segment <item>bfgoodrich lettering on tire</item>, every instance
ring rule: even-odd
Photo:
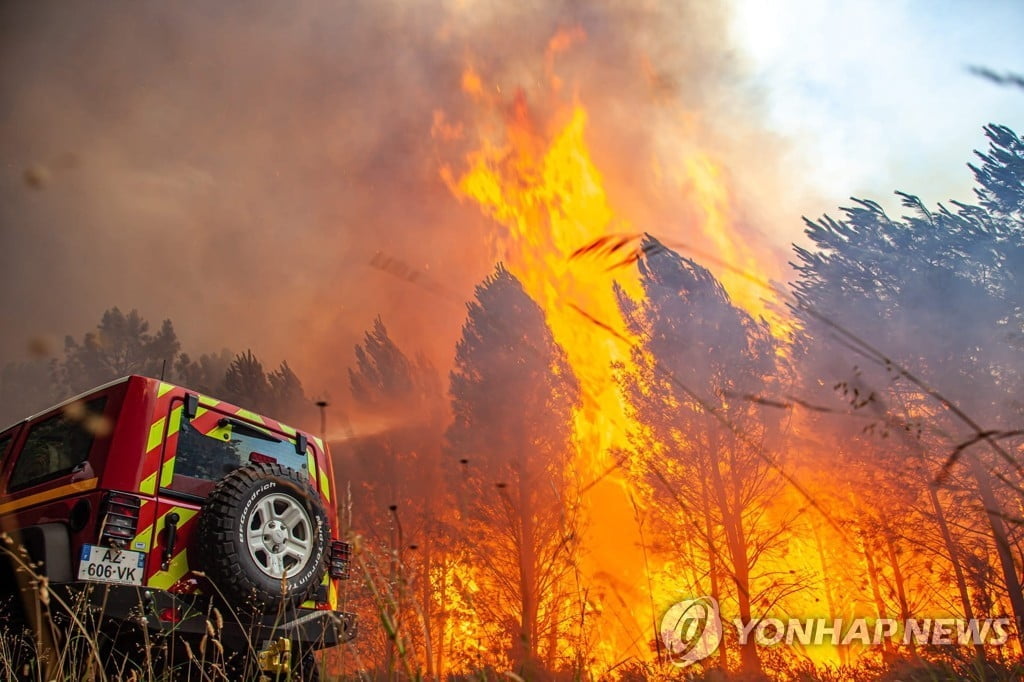
[[[273,463],[255,463],[236,470],[223,479],[209,496],[202,510],[198,528],[200,560],[208,577],[233,606],[251,606],[263,609],[297,605],[304,601],[322,581],[326,572],[329,537],[327,517],[319,496],[300,473]]]

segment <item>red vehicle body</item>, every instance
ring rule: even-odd
[[[224,642],[241,649],[285,639],[304,652],[346,641],[355,636],[354,616],[338,610],[339,580],[348,577],[349,545],[340,541],[331,457],[323,441],[254,412],[155,379],[132,375],[93,390],[0,432],[0,528],[21,543],[52,585],[82,590],[103,607],[104,619],[141,622],[155,634],[171,632],[180,637],[203,635],[212,604],[227,612]],[[19,581],[9,574],[0,578],[10,592]],[[231,613],[245,613],[246,625],[232,625]]]

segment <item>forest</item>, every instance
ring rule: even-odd
[[[352,645],[327,652],[325,665],[338,675],[380,679],[442,679],[474,675],[527,679],[884,679],[1018,679],[1024,602],[1024,141],[1006,126],[987,126],[988,147],[973,162],[976,201],[931,205],[913,194],[900,194],[904,215],[893,217],[868,198],[805,224],[806,241],[791,251],[794,278],[784,285],[740,272],[771,306],[759,309],[738,298],[689,245],[635,231],[572,232],[559,223],[575,202],[599,202],[579,179],[593,171],[577,147],[566,175],[545,173],[575,139],[571,123],[544,156],[518,156],[514,146],[472,159],[465,173],[449,176],[451,191],[506,228],[505,256],[474,290],[450,365],[437,365],[411,342],[398,343],[378,316],[357,346],[338,356],[349,368],[349,395],[335,398],[329,417],[347,424],[345,413],[379,415],[387,427],[332,439],[344,526],[356,549],[356,570],[343,598],[361,616],[361,635]],[[161,377],[315,431],[319,411],[286,361],[269,368],[250,350],[186,354],[170,319],[153,326],[138,311],[110,307],[93,330],[66,339],[62,350],[39,343],[33,359],[6,364],[0,372],[0,420],[10,423],[71,394],[131,372]],[[730,627],[769,618],[885,621],[1010,619],[1008,641],[943,645],[899,635],[878,643],[762,644]],[[718,649],[683,669],[659,631],[659,621],[674,602],[712,597],[727,624]],[[402,272],[410,286],[430,286],[429,280]]]

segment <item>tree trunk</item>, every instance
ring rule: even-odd
[[[886,605],[882,594],[878,569],[867,543],[865,540],[862,544],[862,554],[865,560],[868,571],[869,582],[875,604],[878,619],[888,619],[889,617]],[[883,641],[883,650],[884,658],[888,661],[892,659],[892,642],[887,639]]]
[[[929,497],[940,533],[949,555],[959,596],[962,606],[965,619],[971,622],[975,617],[973,606],[970,600],[967,584],[960,558],[959,549],[954,540],[945,517],[945,513],[938,496],[934,485],[928,485]],[[985,646],[977,643],[974,647],[980,670],[984,670],[984,664],[986,659]]]
[[[833,622],[836,617],[836,611],[824,549],[819,532],[816,526],[811,524],[822,573],[823,579],[823,583],[829,620]],[[848,664],[849,656],[849,647],[840,643],[835,644],[840,663],[843,667]]]
[[[722,521],[726,537],[727,548],[731,559],[740,619],[743,627],[747,628],[752,618],[750,586],[749,563],[742,520],[742,510],[732,508],[717,457],[717,448],[711,450],[709,466],[715,494],[722,513]],[[751,636],[739,647],[742,671],[759,675],[762,671],[755,638]]]
[[[1024,622],[1024,596],[1009,544],[1005,522],[990,482],[989,477],[977,455],[973,454],[969,457],[972,473],[978,485],[979,495],[984,506],[985,512],[990,525],[1013,614],[1016,627],[1011,629],[1017,636],[1019,646],[1021,642],[1018,629]]]
[[[708,556],[711,596],[718,604],[722,604],[717,550],[714,546],[714,537],[711,510],[711,503],[706,478],[702,476],[701,485],[701,493],[704,521],[704,533]],[[728,653],[724,636],[725,628],[723,628],[723,640],[718,652],[719,666],[723,671],[728,669]]]
[[[448,559],[443,559],[440,565],[441,574],[439,582],[441,587],[439,598],[440,600],[437,632],[438,634],[438,643],[435,650],[436,660],[434,668],[437,680],[443,680],[445,673],[445,660],[444,656],[445,648],[445,634],[447,626],[447,610],[448,606],[447,599]]]
[[[432,677],[434,672],[433,657],[432,622],[432,592],[430,579],[432,554],[431,550],[432,540],[428,536],[424,542],[424,546],[421,585],[421,609],[423,624],[425,672],[427,677]]]
[[[520,446],[518,491],[519,517],[521,531],[519,555],[520,599],[520,626],[518,636],[519,641],[515,643],[514,650],[519,652],[516,662],[518,668],[535,659],[537,650],[536,633],[537,620],[539,607],[537,589],[535,532],[529,471],[522,445]]]
[[[886,545],[886,552],[893,574],[900,610],[900,618],[905,623],[911,616],[906,594],[905,583],[900,565],[898,559],[893,534],[889,528],[885,527],[883,532]],[[909,643],[910,651],[915,654],[916,648],[916,643],[912,640]]]

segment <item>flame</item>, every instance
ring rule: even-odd
[[[629,363],[629,349],[612,335],[595,333],[576,308],[610,325],[621,335],[625,334],[611,282],[615,281],[631,296],[638,297],[641,293],[635,272],[608,274],[606,262],[570,260],[572,252],[600,237],[614,235],[629,227],[615,216],[604,191],[602,176],[590,157],[585,138],[587,115],[582,105],[573,107],[565,124],[547,145],[532,120],[522,91],[514,100],[507,128],[507,143],[499,147],[488,143],[470,155],[468,169],[454,184],[450,172],[444,175],[457,196],[475,201],[487,214],[507,229],[497,239],[497,255],[522,282],[526,290],[542,307],[556,340],[563,346],[584,390],[585,403],[576,416],[577,433],[593,455],[587,470],[593,474],[608,464],[608,449],[622,444],[622,426],[626,420],[623,405],[609,370],[612,362]]]
[[[613,283],[634,300],[643,296],[637,273],[634,268],[609,269],[610,262],[597,258],[571,258],[580,249],[601,240],[636,233],[630,222],[610,203],[604,176],[593,159],[587,139],[588,111],[578,99],[565,106],[556,106],[547,120],[539,121],[523,90],[518,90],[510,102],[501,102],[500,88],[487,88],[475,69],[464,68],[461,89],[476,102],[499,111],[503,118],[502,135],[495,139],[494,126],[480,124],[478,148],[468,154],[461,174],[448,165],[441,168],[441,176],[456,198],[474,203],[501,228],[491,235],[495,259],[503,261],[543,310],[556,341],[563,347],[581,385],[583,400],[574,417],[576,438],[575,469],[587,490],[584,505],[591,525],[585,540],[589,578],[601,588],[594,598],[593,616],[602,620],[600,639],[587,654],[599,675],[626,658],[650,659],[655,603],[671,603],[675,586],[654,584],[645,559],[640,526],[642,514],[613,455],[627,449],[631,423],[611,368],[615,365],[632,367],[630,336],[623,324]],[[763,289],[756,284],[762,269],[752,248],[737,238],[730,192],[724,172],[710,155],[698,152],[687,156],[677,168],[660,176],[673,184],[698,217],[696,229],[724,267],[716,272],[736,302],[754,314],[764,314]],[[564,84],[554,73],[555,58],[587,38],[582,29],[574,28],[558,32],[549,42],[544,59],[551,92],[557,96]],[[435,137],[448,140],[468,130],[435,114]]]
[[[719,273],[718,277],[723,286],[729,292],[733,302],[756,316],[765,312],[764,298],[765,292],[750,276],[762,273],[762,266],[746,242],[736,239],[732,202],[722,167],[717,164],[705,153],[697,152],[684,160],[682,167],[676,174],[676,181],[687,200],[699,209],[701,215],[697,224],[704,241],[720,261],[731,266]]]
[[[584,401],[574,416],[577,441],[575,468],[585,483],[599,478],[612,464],[610,453],[626,444],[626,410],[610,370],[612,363],[630,363],[629,349],[617,336],[598,331],[583,318],[580,311],[612,326],[618,336],[626,336],[612,285],[615,281],[632,297],[642,294],[635,271],[623,271],[611,276],[604,261],[569,258],[574,251],[598,238],[630,230],[628,223],[617,217],[608,200],[602,176],[591,157],[585,136],[588,117],[583,105],[575,104],[564,115],[564,122],[547,138],[532,116],[523,92],[518,92],[508,110],[504,142],[497,144],[485,139],[480,149],[469,154],[466,171],[456,180],[450,168],[442,174],[456,196],[476,203],[485,213],[505,228],[495,239],[495,254],[521,281],[528,294],[543,308],[555,339],[563,347],[580,383]],[[631,538],[636,534],[629,503],[618,476],[610,476],[589,489],[586,502],[592,525],[600,530],[601,537],[621,537],[621,546],[609,546],[597,537],[589,538],[593,573],[600,566],[614,565],[623,584],[635,584],[643,579],[642,560]],[[629,623],[618,639],[606,635],[598,652],[587,652],[593,659],[598,653],[648,655],[633,643],[643,628],[628,608],[617,617]],[[575,38],[570,35],[552,41],[552,50],[563,49]]]

